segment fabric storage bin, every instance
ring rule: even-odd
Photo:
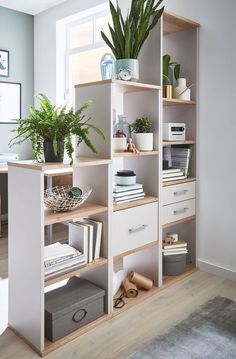
[[[186,268],[186,254],[176,254],[178,255],[163,256],[163,274],[165,275],[174,276],[179,275],[185,272]]]
[[[76,277],[72,277],[65,286],[59,288],[45,294],[45,337],[51,341],[55,341],[100,317],[104,314],[104,301],[105,291],[87,280]]]

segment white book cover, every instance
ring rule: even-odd
[[[119,193],[113,193],[113,198],[121,198],[128,195],[143,193],[143,189],[141,188],[139,189],[126,191]]]
[[[169,244],[163,243],[163,248],[166,249],[172,249],[182,247],[187,247],[187,243],[186,242],[182,240],[177,240],[179,241],[172,243],[174,244]]]
[[[135,198],[131,198],[131,199],[124,200],[114,203],[116,205],[120,204],[125,203],[131,202],[137,200],[144,199],[145,196],[143,194],[143,196]]]
[[[62,263],[61,263],[51,266],[45,268],[44,271],[45,274],[53,273],[53,272],[67,268],[78,264],[78,265],[85,262],[85,256],[83,255],[80,256],[76,258],[72,258],[74,259],[66,261]]]
[[[113,191],[114,193],[118,193],[131,190],[143,188],[143,185],[141,184],[137,184],[133,185],[127,186],[122,186],[116,185],[113,187]]]
[[[100,258],[101,243],[102,235],[102,229],[103,223],[99,221],[91,219],[85,218],[82,220],[86,223],[92,224],[94,228],[93,229],[93,258],[94,260]]]
[[[164,251],[163,255],[166,256],[172,255],[187,254],[188,252],[188,250],[183,250],[180,252],[181,251],[176,251],[165,253]]]
[[[163,179],[166,178],[177,177],[185,175],[184,174],[182,171],[181,172],[171,173],[169,173],[163,174]]]
[[[174,173],[181,172],[181,169],[169,169],[167,170],[163,170],[162,172],[163,174]]]
[[[86,221],[78,221],[75,223],[78,223],[82,225],[87,226],[88,230],[88,261],[90,264],[93,260],[93,225],[85,222]]]
[[[51,245],[45,246],[44,249],[44,260],[47,261],[53,259],[60,258],[64,256],[73,256],[76,252],[75,248],[74,248],[67,244],[62,244],[59,242],[58,242]]]
[[[77,222],[70,222],[69,225],[69,244],[84,254],[85,256],[86,263],[88,263],[89,257],[88,255],[89,239],[88,227],[87,226]]]
[[[146,193],[142,192],[138,194],[124,196],[119,198],[114,198],[114,203],[119,203],[124,200],[128,200],[134,198],[138,198],[144,196],[145,194]]]
[[[185,179],[188,177],[186,176],[182,176],[178,177],[164,178],[162,180],[163,182],[174,181]]]

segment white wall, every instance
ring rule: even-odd
[[[199,263],[207,263],[236,272],[236,231],[234,221],[236,213],[236,201],[235,178],[236,174],[235,153],[235,146],[236,122],[234,118],[236,101],[235,94],[236,73],[235,68],[236,48],[233,39],[235,31],[234,27],[235,21],[236,4],[235,0],[228,0],[223,3],[219,0],[165,0],[166,9],[182,16],[188,17],[201,23],[199,38],[200,97],[199,154],[199,173],[200,177],[199,186],[200,195],[199,200]],[[35,93],[44,92],[54,101],[56,97],[56,48],[56,21],[92,6],[98,5],[104,2],[100,0],[89,0],[85,1],[69,0],[69,1],[36,16],[35,21]],[[123,0],[119,3],[126,7],[128,2]],[[235,277],[235,273],[231,273],[231,277]]]

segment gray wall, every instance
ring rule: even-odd
[[[234,221],[236,210],[236,202],[235,179],[236,175],[235,154],[235,141],[234,137],[236,133],[235,108],[235,91],[236,75],[235,69],[236,48],[234,39],[235,35],[235,20],[236,4],[235,0],[228,0],[224,2],[220,0],[165,0],[166,9],[175,13],[192,19],[201,23],[199,38],[199,44],[200,56],[199,61],[200,94],[199,156],[199,173],[200,177],[199,186],[199,260],[214,266],[224,268],[236,276],[236,232]],[[99,0],[89,0],[85,2],[73,0],[69,1],[36,16],[35,21],[35,83],[36,93],[42,91],[46,93],[55,101],[56,97],[56,21],[62,18],[103,2]],[[128,6],[126,0],[120,0],[120,4]]]
[[[10,50],[10,77],[0,77],[0,81],[18,82],[22,83],[22,116],[26,116],[28,105],[33,103],[34,85],[34,76],[33,72],[34,62],[34,52],[33,37],[34,31],[33,16],[0,7],[0,49]],[[11,131],[16,125],[0,124],[0,153],[5,152],[14,152],[19,153],[21,159],[27,159],[32,158],[31,146],[30,143],[20,145],[9,149],[8,144],[13,135]],[[1,174],[0,183],[0,189],[3,196],[3,213],[6,213],[6,179]]]

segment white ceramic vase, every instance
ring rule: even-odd
[[[185,78],[179,78],[177,81],[177,85],[174,89],[174,98],[182,100],[189,101],[191,100],[191,90],[189,89],[187,89],[186,80]]]
[[[153,133],[133,133],[133,140],[135,144],[137,149],[140,151],[152,151],[153,149]]]
[[[116,75],[119,80],[130,81],[134,81],[134,82],[138,81],[139,77],[139,61],[136,59],[118,59],[120,60],[116,60],[115,65],[116,71]]]

